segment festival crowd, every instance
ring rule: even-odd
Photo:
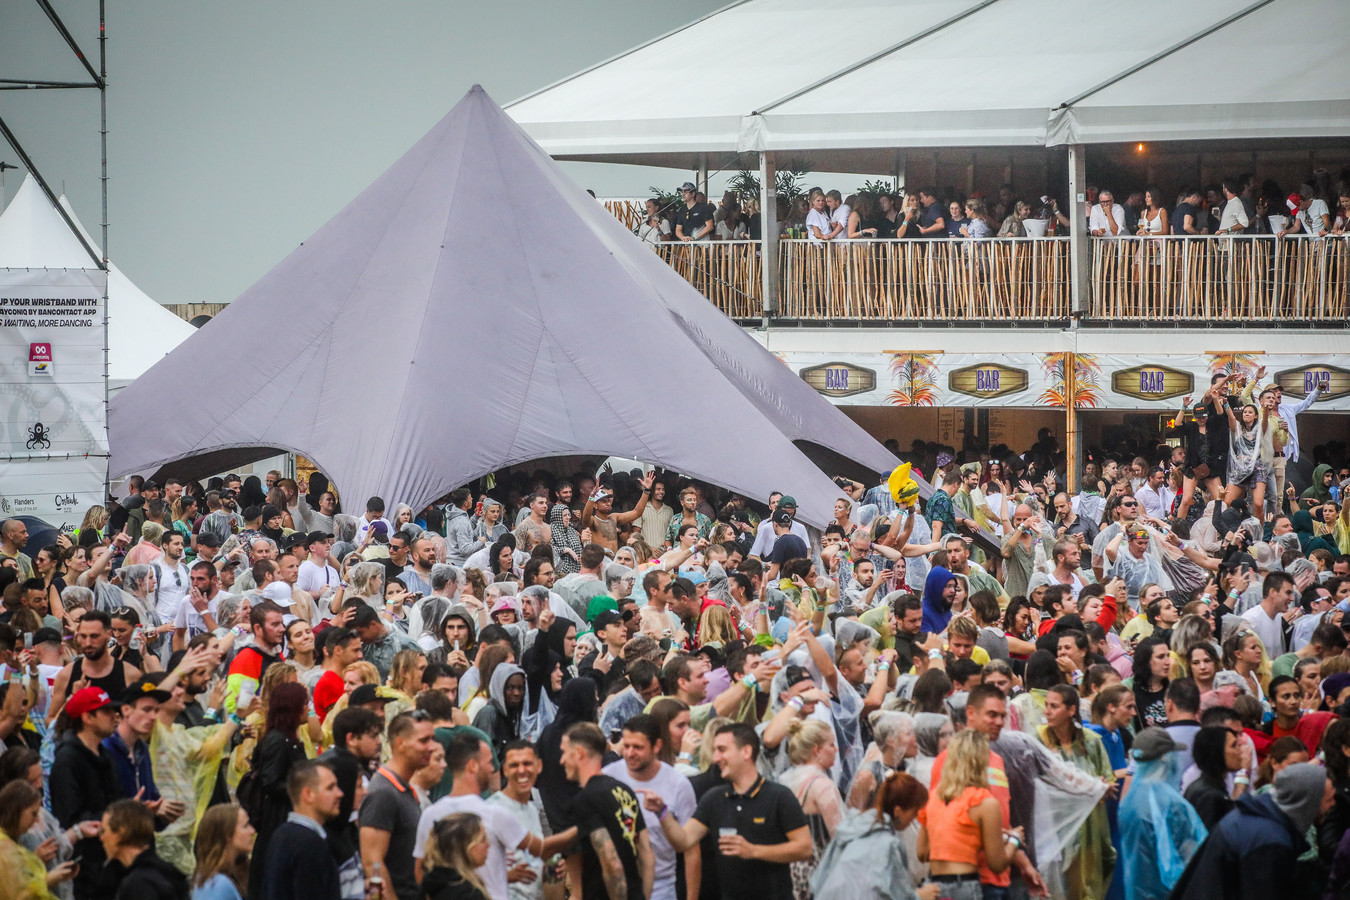
[[[1176,443],[1094,451],[1073,493],[1065,492],[1065,456],[1047,431],[1024,453],[915,444],[901,456],[932,496],[902,505],[888,484],[835,479],[840,491],[823,532],[802,525],[794,497],[775,492],[764,506],[665,471],[509,472],[483,487],[457,489],[427,508],[341,497],[323,475],[142,481],[39,548],[18,518],[0,524],[0,900],[718,900],[880,898],[1342,898],[1350,887],[1350,474],[1343,443],[1299,448],[1298,418],[1308,404],[1288,401],[1257,372],[1219,377],[1176,417]]]

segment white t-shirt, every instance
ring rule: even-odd
[[[173,622],[175,628],[183,628],[187,630],[186,640],[190,640],[197,635],[207,631],[205,620],[190,602],[181,602]],[[215,619],[220,602],[232,595],[220,590],[214,597],[208,600],[207,610]]]
[[[621,760],[605,766],[602,773],[620,781],[636,792],[640,790],[652,791],[661,797],[681,825],[685,824],[696,810],[697,800],[690,781],[668,764],[660,763],[656,774],[650,781],[640,781],[630,773],[625,762]],[[650,840],[655,863],[654,881],[651,900],[676,900],[677,853],[661,832],[660,818],[643,805],[643,813]]]
[[[1258,605],[1242,613],[1242,618],[1250,624],[1252,629],[1261,640],[1265,647],[1268,656],[1272,659],[1287,652],[1282,633],[1282,617],[1277,615],[1273,618],[1269,617],[1262,606]]]
[[[813,209],[808,212],[805,223],[808,235],[812,243],[819,244],[824,242],[817,236],[814,229],[818,229],[822,235],[828,235],[832,230],[832,223],[828,212]]]
[[[162,621],[167,622],[174,620],[184,599],[191,589],[189,570],[180,560],[177,566],[172,566],[162,557],[153,564],[156,574],[157,586],[154,601],[156,611]]]
[[[296,587],[310,594],[314,597],[319,597],[327,586],[337,587],[340,582],[340,576],[337,570],[326,563],[321,566],[306,558],[299,566]]]
[[[512,815],[527,832],[543,838],[544,832],[541,815],[542,800],[537,789],[532,789],[532,802],[520,803],[500,791],[489,797],[487,802],[501,807]],[[543,860],[525,850],[513,849],[508,852],[508,869],[522,863],[528,864],[537,877],[532,883],[517,882],[509,885],[510,900],[541,900],[543,893]]]
[[[1322,217],[1329,214],[1328,206],[1322,199],[1312,199],[1307,210],[1300,210],[1296,216],[1301,226],[1301,233],[1316,237],[1320,235],[1326,228]]]
[[[503,806],[490,803],[475,795],[445,797],[432,804],[419,819],[413,856],[420,860],[424,855],[426,842],[434,824],[441,819],[458,812],[474,813],[481,818],[489,840],[489,852],[484,865],[477,870],[484,883],[489,897],[498,900],[509,897],[508,879],[508,854],[527,838],[527,830],[515,816]]]
[[[663,237],[671,235],[671,227],[668,220],[660,219],[658,225],[652,225],[645,221],[639,228],[638,235],[642,241],[655,246],[663,242]]]

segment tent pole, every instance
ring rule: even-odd
[[[903,193],[906,189],[906,171],[907,155],[904,150],[898,150],[896,156],[894,174],[897,194]]]
[[[778,271],[778,232],[776,190],[776,171],[774,155],[770,152],[761,151],[759,155],[759,174],[761,185],[760,207],[761,211],[761,263],[763,328],[767,330],[772,316],[777,313]]]
[[[1071,302],[1069,324],[1070,329],[1076,329],[1088,306],[1091,291],[1089,257],[1089,240],[1085,210],[1086,197],[1085,144],[1070,144],[1069,149],[1069,189]]]
[[[698,157],[698,165],[695,182],[699,191],[703,192],[706,197],[708,194],[708,170],[707,157],[706,153],[700,153]]]
[[[109,442],[108,421],[110,370],[109,305],[108,276],[110,272],[108,242],[107,90],[106,65],[106,0],[99,0],[99,68],[101,185],[101,231],[102,267],[104,271],[103,318],[104,368],[104,421],[105,443]],[[110,496],[111,485],[105,463],[104,473],[105,497]]]

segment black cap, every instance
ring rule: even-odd
[[[308,533],[304,538],[304,542],[306,547],[310,546],[321,541],[327,541],[335,537],[331,534],[318,531]]]
[[[621,615],[617,611],[606,609],[598,613],[592,622],[592,630],[597,633],[602,629],[614,624],[622,624],[623,620]]]
[[[133,704],[140,699],[147,697],[153,698],[158,702],[162,703],[170,699],[172,693],[158,689],[158,681],[144,677],[133,682],[127,686],[120,699],[120,703],[124,705]]]
[[[379,702],[386,703],[390,702],[395,698],[380,696],[376,685],[362,684],[353,689],[349,697],[348,708],[356,708],[372,702]]]
[[[219,548],[223,543],[219,535],[209,530],[201,531],[197,536],[197,546],[205,546],[213,548]]]
[[[34,645],[45,643],[55,643],[60,644],[62,641],[62,633],[56,629],[46,627],[37,629],[33,634],[33,641]]]
[[[811,681],[813,680],[808,670],[801,666],[791,665],[784,668],[784,678],[786,683],[786,687],[790,688],[803,681]]]
[[[772,524],[783,527],[789,527],[793,522],[793,516],[789,513],[778,509],[772,516]]]

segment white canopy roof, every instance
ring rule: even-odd
[[[373,494],[417,508],[498,468],[551,456],[614,455],[659,465],[759,499],[778,489],[797,497],[802,520],[822,528],[840,492],[816,463],[882,474],[898,463],[890,453],[724,315],[562,172],[477,86],[448,115],[367,189],[212,321],[111,402],[109,418],[112,475],[158,468],[191,478],[286,449],[307,456],[357,503]],[[213,404],[189,404],[164,417],[161,398],[192,380],[231,385]],[[255,338],[275,322],[288,323],[287,353]],[[237,357],[213,352],[221,346],[241,348]]]
[[[684,28],[517,101],[508,112],[555,157],[687,165],[699,153],[774,151],[847,151],[855,162],[877,148],[964,146],[1030,146],[1068,142],[1334,136],[1350,134],[1350,57],[1343,53],[1350,9],[1342,0],[846,0],[743,0]],[[1238,70],[1225,75],[1224,60],[1238,61]]]
[[[196,330],[191,325],[146,295],[114,264],[110,263],[108,276],[109,312],[109,380],[112,387],[120,387],[140,376],[159,358],[174,348]],[[94,262],[30,174],[0,217],[0,268],[92,268]],[[59,200],[96,252],[101,249],[80,223],[63,195]]]

